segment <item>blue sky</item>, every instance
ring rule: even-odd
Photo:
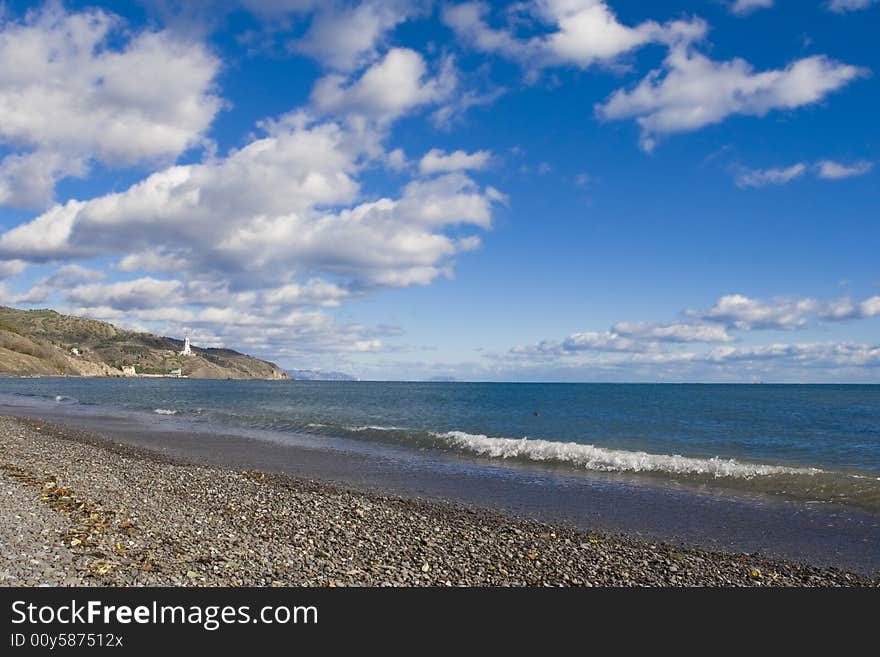
[[[738,0],[670,1],[534,0],[517,3],[271,0],[25,3],[7,0],[0,16],[0,302],[24,308],[49,307],[172,336],[189,329],[197,346],[229,346],[296,368],[338,369],[376,379],[455,377],[463,380],[880,382],[880,277],[877,170],[880,51],[875,42],[880,3],[869,0]]]

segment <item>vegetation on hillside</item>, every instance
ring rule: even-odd
[[[192,347],[193,355],[184,357],[179,354],[183,347],[182,340],[145,333],[124,330],[106,322],[61,314],[53,310],[23,310],[0,306],[0,374],[30,376],[64,375],[83,376],[122,376],[122,365],[133,365],[138,374],[168,374],[180,368],[183,375],[195,378],[278,379],[290,378],[277,365],[232,350]]]

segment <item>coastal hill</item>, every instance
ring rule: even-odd
[[[290,379],[289,375],[276,365],[229,349],[191,347],[192,355],[180,356],[184,343],[177,339],[121,329],[107,322],[60,314],[53,310],[23,310],[0,306],[0,375],[23,376],[121,376],[125,373],[143,376],[166,376],[178,374],[192,378],[237,379]]]

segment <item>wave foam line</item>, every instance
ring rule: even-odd
[[[164,415],[173,415],[177,414],[177,410],[159,408],[155,408],[153,412],[157,414]]]
[[[571,464],[591,470],[611,472],[658,472],[676,474],[703,474],[718,477],[749,478],[760,476],[787,474],[812,475],[824,472],[816,468],[799,468],[743,462],[718,457],[704,458],[611,449],[588,445],[523,438],[519,439],[470,434],[461,431],[431,434],[450,446],[480,455],[495,458],[557,462]]]

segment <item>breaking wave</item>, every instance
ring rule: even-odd
[[[711,457],[689,456],[609,448],[588,444],[527,438],[494,437],[458,431],[435,432],[395,426],[379,426],[371,425],[334,427],[312,423],[309,427],[320,433],[341,433],[352,438],[372,440],[415,448],[449,450],[481,457],[538,464],[557,465],[584,470],[613,473],[654,473],[662,475],[741,479],[792,475],[796,476],[830,474],[824,470],[813,467],[760,463],[717,456]]]
[[[759,476],[793,474],[810,475],[822,473],[818,468],[800,468],[745,462],[717,457],[705,458],[622,450],[599,447],[592,445],[523,438],[518,439],[472,434],[460,431],[431,434],[453,447],[482,456],[494,458],[511,459],[569,464],[589,470],[611,472],[657,472],[675,474],[700,474],[718,477],[750,478]]]
[[[57,403],[61,403],[74,404],[78,403],[78,400],[72,397],[64,395],[55,395],[54,399]]]
[[[156,414],[163,415],[176,415],[178,411],[177,410],[169,409],[157,408],[152,411]]]

